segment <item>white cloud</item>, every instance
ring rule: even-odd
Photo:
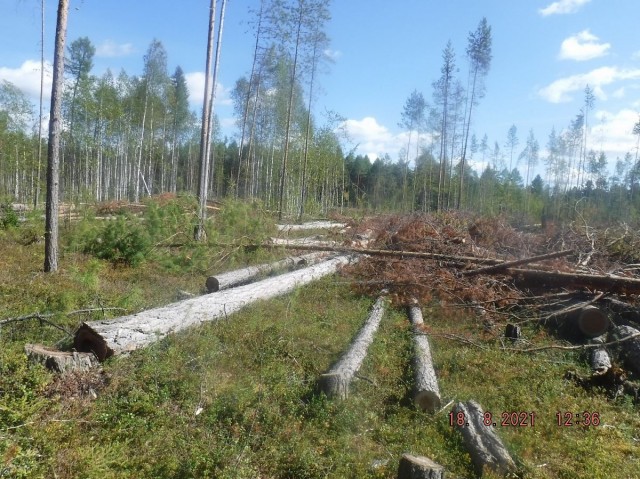
[[[595,120],[591,125],[588,148],[598,151],[602,150],[606,153],[610,164],[617,157],[622,157],[628,152],[634,151],[636,145],[637,139],[632,133],[634,125],[638,122],[639,115],[637,111],[629,109],[623,109],[616,112],[611,112],[603,110],[596,111],[594,116]]]
[[[544,8],[539,10],[539,13],[543,16],[547,16],[557,14],[568,14],[577,12],[582,6],[590,2],[590,0],[560,0],[555,2],[554,2]]]
[[[569,94],[580,91],[581,93],[588,84],[593,90],[596,97],[602,100],[606,100],[607,96],[602,87],[618,81],[632,80],[636,80],[640,79],[640,69],[621,69],[617,67],[602,67],[583,74],[579,74],[557,80],[546,87],[539,90],[539,95],[551,103],[559,103],[571,101],[573,97]]]
[[[612,47],[610,43],[599,43],[599,38],[592,34],[588,29],[579,33],[564,40],[561,45],[561,49],[559,54],[559,58],[580,61],[584,61],[604,56],[608,54],[608,50]]]
[[[26,60],[20,67],[16,68],[0,67],[0,80],[6,80],[12,83],[35,102],[39,101],[40,87],[40,61],[30,60]],[[52,65],[45,61],[44,68],[44,95],[43,102],[49,102],[52,83]]]
[[[106,40],[96,48],[96,55],[99,57],[105,57],[110,58],[127,56],[134,52],[133,44],[129,43],[118,44],[112,40]]]
[[[640,49],[632,54],[632,59],[635,60],[640,60]]]
[[[358,154],[367,155],[372,162],[377,158],[382,158],[387,153],[393,161],[397,160],[400,154],[405,155],[408,142],[409,132],[393,133],[385,126],[378,123],[377,119],[373,117],[366,117],[360,120],[348,119],[339,127],[347,131],[350,142],[357,145],[356,149]],[[415,158],[416,137],[416,131],[412,132],[411,143],[410,162]],[[421,135],[421,145],[427,140],[427,135]]]
[[[621,87],[613,92],[612,95],[613,98],[621,99],[625,97],[626,91],[624,87]]]
[[[200,110],[202,106],[204,95],[205,76],[204,72],[192,72],[184,74],[189,91],[189,101],[192,107]],[[215,106],[228,106],[232,105],[232,100],[230,97],[230,89],[226,88],[219,82],[217,81]]]

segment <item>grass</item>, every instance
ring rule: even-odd
[[[21,349],[26,341],[53,343],[66,340],[62,332],[33,321],[6,325],[0,329],[0,477],[267,478],[395,478],[400,455],[405,452],[428,456],[446,467],[450,477],[476,477],[459,435],[449,424],[450,407],[434,416],[417,410],[412,403],[412,333],[403,310],[389,308],[347,401],[331,401],[316,393],[316,380],[342,353],[363,323],[375,299],[355,296],[344,278],[336,276],[305,287],[285,297],[253,305],[223,321],[213,322],[168,337],[148,348],[105,362],[103,378],[77,376],[63,383],[41,367],[28,364]],[[547,351],[530,355],[502,350],[500,342],[472,317],[432,305],[423,309],[444,402],[475,399],[499,421],[502,411],[534,411],[535,427],[495,427],[520,466],[521,478],[640,478],[640,421],[637,408],[627,399],[607,400],[603,394],[587,392],[562,378],[568,369],[588,370],[583,358],[576,352]],[[71,329],[82,319],[101,317],[101,311],[70,317],[64,312],[98,305],[136,310],[173,301],[177,289],[200,290],[206,270],[170,268],[159,257],[132,268],[69,250],[62,256],[63,269],[53,277],[40,274],[42,245],[20,245],[20,230],[0,233],[1,265],[0,272],[1,318],[37,311],[57,313],[53,320]],[[600,427],[557,427],[555,411],[600,412]],[[219,261],[216,268],[263,259],[254,257],[234,258],[212,250],[208,261]],[[525,327],[525,336],[541,346],[552,341],[544,332]],[[79,393],[78,384],[95,383],[97,399]],[[441,336],[446,333],[470,338],[485,349]]]

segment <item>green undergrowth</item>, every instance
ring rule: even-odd
[[[78,375],[59,379],[40,366],[28,364],[22,348],[27,341],[62,346],[69,343],[69,335],[51,324],[71,331],[82,321],[105,318],[173,302],[178,291],[200,292],[207,274],[269,259],[265,253],[202,247],[203,259],[181,268],[170,257],[180,253],[158,249],[133,266],[81,251],[71,236],[65,236],[60,271],[52,276],[41,273],[43,245],[23,239],[40,236],[36,226],[24,224],[0,232],[0,319],[40,312],[48,322],[32,319],[0,325],[0,477],[33,478],[337,478],[395,478],[400,456],[405,452],[427,456],[446,467],[449,477],[477,477],[457,431],[449,423],[453,401],[475,400],[492,413],[497,432],[519,464],[519,478],[640,478],[640,415],[628,396],[609,401],[602,391],[587,391],[562,378],[569,369],[587,374],[586,358],[578,352],[555,350],[527,353],[505,350],[501,341],[501,324],[493,329],[461,311],[429,305],[423,309],[445,408],[434,415],[416,410],[412,400],[413,334],[403,310],[389,307],[346,401],[331,401],[316,391],[316,380],[340,357],[366,319],[374,300],[352,294],[347,279],[338,275],[299,289],[287,296],[256,304],[225,319],[172,335],[147,348],[104,363],[105,375]],[[272,227],[248,220],[229,233],[222,225],[254,214],[242,206],[237,206],[227,219],[213,217],[218,239],[265,234]],[[556,412],[599,413],[600,426],[558,426]],[[534,426],[502,426],[502,413],[534,413]],[[525,325],[524,336],[533,346],[544,346],[554,341],[546,332]],[[72,225],[63,235],[81,234]],[[90,220],[94,228],[105,227],[97,220]]]

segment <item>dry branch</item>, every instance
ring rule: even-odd
[[[512,261],[467,271],[462,272],[462,276],[471,276],[481,274],[492,274],[516,266],[533,263],[540,261],[557,258],[569,255],[575,252],[572,250],[563,250],[563,251],[546,254]]]
[[[484,412],[481,406],[475,401],[459,402],[453,409],[455,417],[461,413],[466,423],[460,427],[456,422],[457,429],[461,432],[465,446],[469,453],[477,473],[481,476],[486,468],[500,474],[504,475],[515,470],[516,466],[509,453],[496,433],[492,425],[487,426],[483,423]]]
[[[415,383],[414,400],[415,404],[423,410],[433,413],[440,407],[441,403],[440,393],[436,374],[434,368],[429,342],[427,336],[421,332],[419,328],[423,323],[423,317],[421,309],[417,306],[411,306],[409,309],[409,317],[413,326],[414,332],[414,357],[413,364]]]
[[[76,333],[74,339],[74,346],[76,350],[84,352],[94,352],[101,361],[109,357],[144,347],[162,338],[167,335],[204,322],[223,318],[254,302],[275,297],[289,292],[297,287],[333,273],[341,266],[349,262],[349,257],[341,256],[318,264],[273,278],[269,278],[255,283],[190,299],[131,315],[113,319],[83,323]]]
[[[385,307],[385,301],[383,297],[379,297],[374,306],[366,323],[361,329],[349,348],[331,369],[320,377],[318,383],[319,389],[331,398],[345,399],[348,397],[350,384],[353,378],[360,368],[366,356],[367,350],[372,341],[382,319]]]

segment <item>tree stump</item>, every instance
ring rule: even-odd
[[[66,352],[55,350],[39,344],[25,344],[25,352],[30,361],[42,364],[50,370],[59,373],[63,373],[73,370],[87,371],[92,368],[99,366],[99,362],[97,358],[93,353],[79,352]]]
[[[499,474],[505,475],[515,470],[516,466],[514,462],[501,440],[497,435],[492,425],[485,426],[483,422],[484,412],[481,406],[475,401],[459,402],[453,409],[454,415],[462,414],[465,420],[465,424],[460,426],[455,423],[457,429],[461,432],[465,446],[470,455],[477,473],[481,476],[486,468]]]
[[[372,341],[384,314],[385,304],[384,298],[380,297],[376,302],[368,319],[365,324],[361,329],[349,348],[327,373],[320,376],[318,383],[319,390],[324,393],[330,398],[346,399],[348,397],[350,384],[353,378],[361,366],[366,356],[367,350]]]
[[[423,323],[423,317],[421,309],[417,306],[411,306],[409,309],[409,317],[413,326],[414,332],[414,353],[413,364],[415,385],[414,396],[414,401],[416,405],[424,411],[435,412],[441,406],[441,400],[440,393],[431,353],[428,339],[424,332],[420,331],[420,327]]]
[[[416,456],[404,453],[400,461],[397,477],[397,479],[445,479],[445,471],[443,467],[424,456]]]

